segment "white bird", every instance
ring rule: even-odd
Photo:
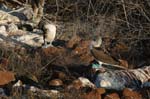
[[[53,46],[52,43],[54,41],[56,34],[56,25],[48,23],[47,23],[45,24],[44,24],[42,28],[44,32],[43,35],[44,43],[43,48],[46,48],[50,46]]]

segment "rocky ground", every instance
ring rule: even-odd
[[[15,97],[26,98],[33,98],[31,97],[38,98],[61,98],[68,99],[72,98],[74,99],[78,98],[85,99],[149,99],[149,87],[143,87],[138,90],[134,90],[129,88],[125,88],[119,91],[118,90],[114,90],[102,88],[98,88],[90,81],[92,73],[91,64],[94,58],[90,52],[89,45],[91,41],[83,39],[78,36],[73,37],[68,41],[56,39],[53,43],[54,47],[42,48],[36,44],[32,48],[32,43],[30,44],[11,42],[7,40],[8,41],[1,41],[1,70],[0,74],[1,96],[5,98]],[[121,53],[129,53],[126,45],[120,43],[113,48],[116,48],[111,50],[114,57],[116,57],[115,51],[121,55],[125,55]],[[122,59],[122,61],[115,61],[120,65],[126,67],[124,68],[136,67],[135,65],[129,64],[127,60]],[[103,53],[103,57],[109,57],[107,55],[105,56]],[[32,41],[32,36],[30,36],[30,40]],[[28,35],[27,33],[23,35]]]
[[[95,59],[90,50],[90,46],[92,38],[90,33],[81,33],[73,34],[74,29],[74,25],[66,24],[64,25],[60,22],[57,28],[57,35],[53,43],[53,47],[43,48],[41,46],[43,42],[43,31],[38,28],[33,28],[31,24],[26,25],[17,17],[9,13],[3,9],[4,10],[0,10],[0,75],[0,97],[8,99],[15,98],[24,99],[28,98],[39,99],[47,98],[58,99],[119,99],[150,99],[150,76],[149,72],[150,70],[148,65],[150,64],[149,58],[150,54],[149,51],[150,49],[149,40],[124,39],[124,37],[115,33],[110,35],[104,35],[102,38],[103,42],[102,44],[102,48],[96,49],[97,57],[103,57],[104,61],[108,61],[112,64],[124,67],[126,69],[120,70],[110,70],[106,71],[101,70],[97,72],[92,68],[93,63],[95,66]],[[99,83],[103,86],[97,86],[96,82],[94,78],[97,73],[106,75],[104,74],[107,73],[114,72],[108,77],[113,78],[114,82],[109,81],[104,83],[102,78]],[[113,86],[119,85],[123,81],[118,81],[117,77],[123,77],[120,75],[123,75],[125,82],[124,87],[118,88]],[[27,10],[21,10],[20,13],[25,13]],[[131,41],[137,41],[133,44],[130,44]],[[119,75],[112,77],[115,73]],[[111,58],[115,59],[113,61],[109,60]],[[141,77],[136,75],[143,75]],[[84,26],[82,22],[81,26]],[[148,68],[142,68],[146,66]],[[140,47],[141,45],[145,46]],[[112,83],[117,82],[114,84]]]

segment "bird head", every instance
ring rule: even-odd
[[[43,26],[43,30],[47,32],[52,31],[50,32],[56,33],[56,26],[54,24],[50,24],[48,23]]]
[[[98,48],[101,47],[102,41],[102,39],[100,35],[99,37],[95,38],[91,41],[90,48],[91,50],[94,46],[94,48]]]

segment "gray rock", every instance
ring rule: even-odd
[[[32,8],[30,7],[25,7],[20,10],[18,11],[12,11],[12,13],[11,14],[17,17],[21,20],[26,21],[32,19],[33,13]]]
[[[3,24],[1,27],[0,25],[0,33],[5,33],[6,32],[6,28]]]
[[[33,11],[32,8],[26,8],[21,12],[26,16],[27,20],[28,20],[32,19],[33,15]]]
[[[7,12],[0,10],[0,24],[14,23],[19,23],[20,21],[18,17],[12,15]]]
[[[1,3],[0,6],[0,10],[2,10],[6,12],[8,12],[12,10],[8,8],[5,4]]]
[[[121,90],[126,87],[129,88],[136,89],[141,88],[143,84],[147,82],[150,77],[150,66],[145,66],[147,67],[137,69],[125,70],[119,70],[107,71],[103,73],[98,73],[100,74],[96,75],[96,80],[95,78],[94,82],[97,87],[103,87],[109,89]]]
[[[5,92],[3,88],[0,88],[0,96],[6,96]]]
[[[17,25],[16,25],[13,23],[9,24],[8,24],[7,28],[7,32],[11,32],[19,30],[18,29]]]

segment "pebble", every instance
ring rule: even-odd
[[[62,80],[58,79],[54,79],[50,81],[49,82],[49,86],[62,86],[63,84]]]

